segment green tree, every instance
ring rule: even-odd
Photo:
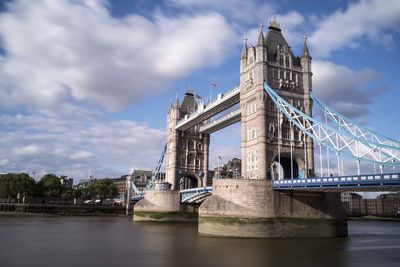
[[[39,183],[40,190],[42,195],[44,196],[51,197],[60,197],[62,194],[65,188],[60,182],[60,178],[53,174],[45,174],[41,179]]]
[[[24,197],[33,195],[35,191],[35,183],[34,179],[29,176],[28,174],[24,173],[19,173],[15,174],[13,173],[9,173],[0,176],[0,197],[5,198],[10,202],[12,198],[17,199],[20,201],[24,199]]]
[[[111,180],[106,178],[107,179],[101,179],[92,181],[89,187],[91,187],[95,195],[96,196],[100,198],[100,200],[103,200],[108,198],[112,198],[118,196],[118,190],[116,186]]]

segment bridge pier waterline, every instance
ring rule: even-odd
[[[332,237],[347,236],[347,222],[345,214],[340,205],[340,193],[307,192],[285,193],[274,191],[269,180],[225,179],[214,181],[212,196],[205,200],[199,209],[199,234],[204,235],[239,237],[268,238],[297,237]]]
[[[180,192],[177,190],[147,190],[144,198],[134,205],[134,209],[133,216],[133,220],[138,222],[141,221],[172,222],[178,222],[197,221],[197,213],[195,208],[191,209],[181,204],[180,196]]]

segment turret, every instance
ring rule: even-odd
[[[240,64],[241,68],[241,72],[243,72],[245,67],[247,64],[247,53],[248,55],[247,39],[245,35],[244,38],[244,45],[242,50]]]
[[[266,60],[266,49],[263,30],[263,26],[264,25],[260,24],[260,28],[258,40],[256,50],[256,61],[259,62],[265,62]]]
[[[304,44],[302,50],[300,62],[303,72],[303,85],[304,93],[307,94],[312,90],[312,86],[311,79],[312,76],[311,63],[312,58],[311,58],[307,44],[307,38],[308,37],[304,36]]]

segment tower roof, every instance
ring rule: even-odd
[[[268,61],[275,61],[277,60],[277,56],[278,46],[283,47],[281,46],[286,46],[290,48],[283,35],[280,28],[280,25],[276,18],[275,18],[270,22],[270,26],[268,27],[268,31],[265,37],[265,44],[267,48],[267,57]],[[289,51],[292,57],[294,66],[295,65],[300,65],[300,60],[299,58],[294,56],[292,52],[293,51]]]
[[[193,113],[197,108],[197,104],[194,97],[193,90],[189,87],[186,92],[183,100],[181,106],[180,113],[180,117],[182,117],[186,115],[187,114]]]

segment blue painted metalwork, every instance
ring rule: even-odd
[[[181,197],[181,203],[191,203],[195,202],[197,203],[200,202],[196,200],[204,200],[204,198],[209,196],[210,194],[211,196],[212,188],[213,187],[198,187],[200,188],[195,188],[182,190],[180,191]]]
[[[400,148],[400,140],[396,140],[371,130],[361,125],[333,109],[320,99],[312,92],[310,92],[310,97],[316,105],[329,119],[339,127],[350,132],[353,135],[357,137],[361,137],[365,139],[370,139],[373,144],[380,145],[384,144],[392,148]]]
[[[357,137],[346,131],[343,131],[340,127],[335,128],[320,122],[294,107],[290,104],[265,83],[263,87],[279,109],[285,116],[305,134],[312,138],[320,144],[325,146],[340,154],[346,155],[355,159],[383,165],[400,166],[400,153],[386,153],[382,148],[392,149],[385,144],[378,146],[378,147],[367,140],[363,138]]]
[[[273,189],[280,190],[301,190],[306,191],[310,190],[327,191],[367,191],[371,189],[378,191],[382,191],[396,189],[400,189],[400,173],[392,173],[390,174],[374,174],[360,175],[338,176],[318,178],[299,179],[277,180],[273,181]]]

